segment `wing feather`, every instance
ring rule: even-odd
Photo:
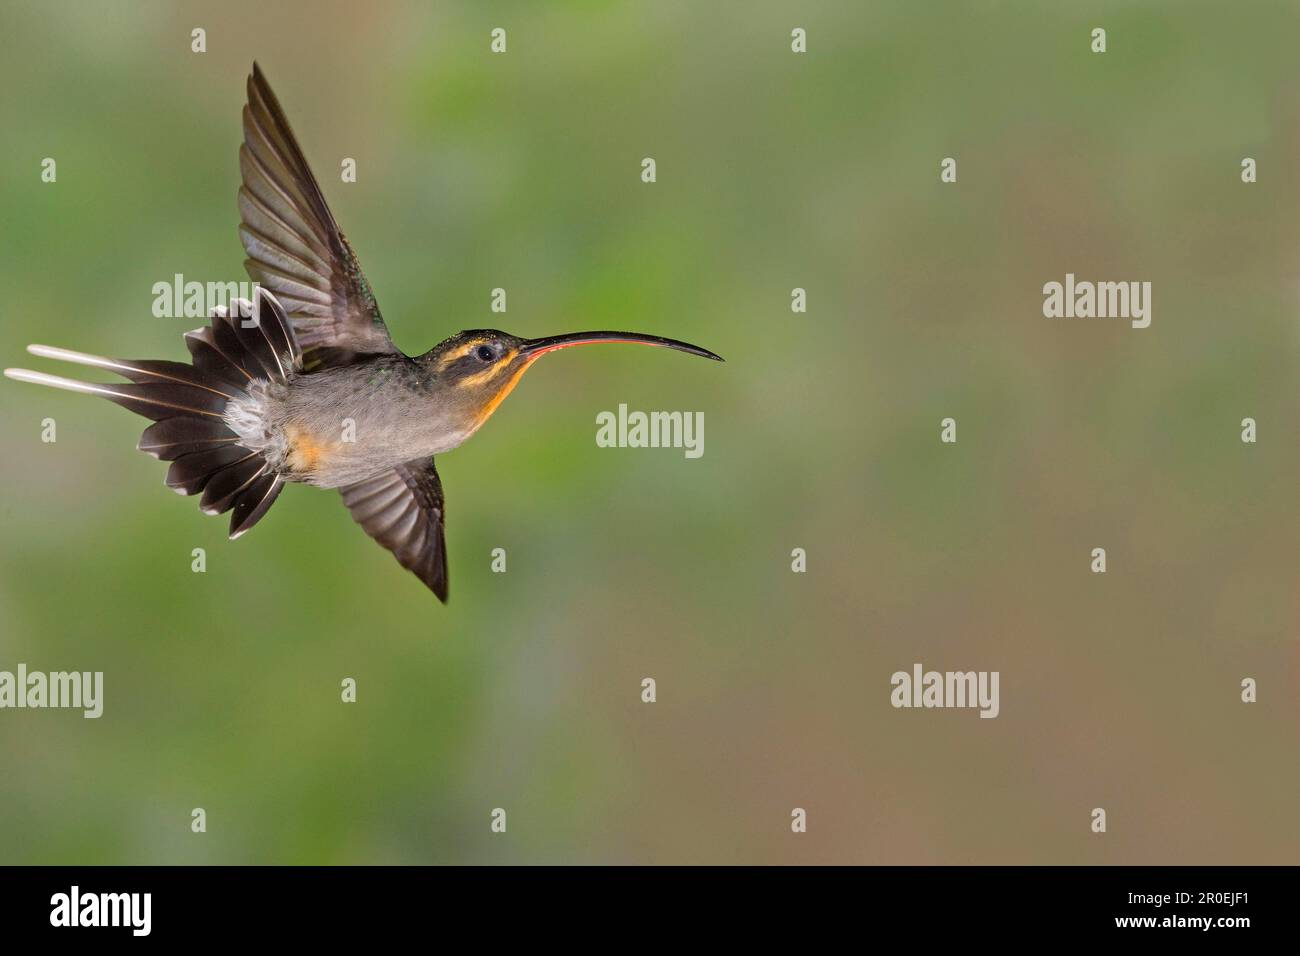
[[[448,592],[444,518],[444,499],[440,480],[432,458],[405,463],[374,477],[341,489],[342,496],[353,517],[370,536],[393,554],[401,565],[411,571],[445,603]]]
[[[339,228],[297,142],[280,105],[256,63],[247,83],[248,102],[243,111],[244,142],[240,150],[242,185],[239,192],[240,236],[248,257],[244,265],[252,278],[273,292],[283,304],[302,349],[306,368],[312,370],[328,365],[348,364],[359,354],[395,352],[377,304],[351,246]]]

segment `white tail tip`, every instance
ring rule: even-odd
[[[30,370],[18,368],[8,368],[4,370],[4,375],[10,379],[48,386],[82,393],[100,395],[114,395],[118,394],[110,388],[103,386]]]
[[[126,368],[123,364],[112,359],[62,348],[36,344],[27,345],[27,350],[30,354],[40,357],[84,365],[108,369],[119,369]]]

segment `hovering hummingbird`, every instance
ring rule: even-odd
[[[407,356],[392,343],[373,294],[354,253],[335,220],[278,101],[256,62],[247,83],[238,197],[246,270],[259,285],[254,302],[240,300],[211,312],[210,325],[185,334],[191,364],[161,360],[119,360],[40,345],[28,346],[30,354],[105,369],[128,379],[131,384],[91,383],[23,369],[5,369],[10,378],[101,396],[155,421],[142,434],[139,449],[170,463],[165,484],[184,496],[202,493],[200,509],[209,515],[231,511],[230,538],[244,534],[267,513],[286,481],[339,489],[355,521],[445,602],[448,594],[443,492],[433,457],[458,447],[482,426],[533,363],[546,353],[571,346],[605,342],[629,342],[666,347],[721,361],[715,353],[686,342],[639,333],[596,331],[529,339],[490,329],[460,331],[420,356]]]

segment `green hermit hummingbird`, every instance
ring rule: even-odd
[[[339,489],[355,521],[445,603],[448,591],[443,492],[433,457],[459,446],[482,426],[540,356],[570,346],[607,342],[629,342],[666,347],[721,361],[717,354],[686,342],[639,333],[596,331],[529,339],[494,330],[462,330],[420,356],[407,356],[393,344],[357,258],[337,224],[274,93],[256,62],[247,83],[238,197],[246,270],[259,286],[253,300],[237,300],[211,312],[210,325],[185,334],[192,362],[114,359],[40,345],[28,346],[29,353],[115,372],[130,384],[90,383],[23,369],[5,369],[10,378],[101,396],[153,420],[142,436],[138,448],[170,464],[165,484],[184,495],[201,494],[200,510],[213,515],[231,511],[230,538],[244,534],[267,513],[286,481]]]

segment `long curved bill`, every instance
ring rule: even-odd
[[[637,333],[610,331],[591,331],[565,334],[527,340],[520,349],[521,353],[534,359],[547,352],[572,346],[613,342],[635,343],[670,348],[717,361],[724,361],[721,356],[699,346],[669,338]]]

